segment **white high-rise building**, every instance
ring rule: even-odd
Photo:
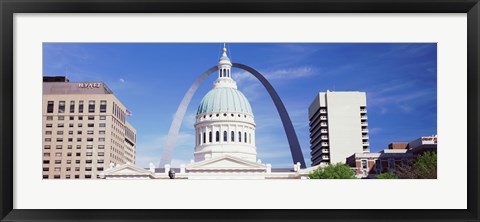
[[[345,163],[347,157],[359,152],[369,152],[368,129],[366,105],[366,92],[338,92],[328,91],[326,92],[320,92],[313,101],[309,108],[311,155],[312,166],[340,162]]]

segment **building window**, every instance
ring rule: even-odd
[[[56,153],[55,154],[56,157],[61,157],[62,155],[62,153],[60,152],[58,152]]]
[[[105,123],[101,123],[100,122],[99,127],[106,127],[106,124]]]
[[[90,113],[94,113],[95,111],[95,102],[94,100],[90,100],[89,102],[88,111]]]
[[[209,141],[211,144],[212,140],[212,131],[210,131],[209,134]]]
[[[206,143],[206,134],[207,133],[203,132],[203,143]]]
[[[77,145],[76,148],[77,149],[81,149],[81,145]]]
[[[62,145],[56,145],[56,149],[62,149]]]
[[[43,160],[43,164],[49,164],[50,162],[50,160]]]
[[[53,113],[54,101],[48,101],[47,109],[47,113]]]
[[[81,100],[79,102],[79,113],[83,113],[84,107],[84,102],[85,101]]]
[[[86,149],[93,149],[93,145],[88,145],[87,144]]]
[[[98,152],[98,156],[104,156],[104,152]]]
[[[75,175],[75,179],[79,179],[79,175]]]
[[[104,145],[98,145],[98,149],[104,149]]]
[[[102,120],[106,120],[106,116],[100,116],[99,119]]]
[[[78,120],[83,120],[83,116],[78,116]]]
[[[57,131],[57,135],[63,135],[63,131]]]
[[[231,131],[231,140],[229,141],[234,142],[235,141],[234,138],[234,131]]]
[[[45,135],[52,135],[52,131],[47,131],[46,130]]]
[[[97,171],[103,171],[103,167],[97,167]]]
[[[50,149],[52,147],[50,145],[46,145],[45,144],[44,149]]]
[[[70,179],[71,178],[70,175],[66,175],[66,179]]]
[[[75,105],[75,101],[70,101],[70,113],[74,113]]]
[[[85,179],[91,179],[91,175],[85,175]]]
[[[82,123],[78,123],[78,127],[83,127],[83,124]]]
[[[389,159],[388,162],[388,169],[391,171],[395,170],[395,160],[393,159]]]
[[[45,142],[51,142],[51,138],[45,138]]]
[[[52,126],[52,124],[46,124],[46,125],[47,128],[51,128]]]
[[[74,116],[69,116],[69,120],[74,120]]]
[[[46,157],[50,157],[50,153],[44,153],[43,156]]]
[[[238,132],[238,142],[241,142],[241,132]]]
[[[92,160],[85,160],[86,165],[87,164],[91,164],[92,162]]]
[[[247,143],[247,133],[245,131],[244,136],[244,142]]]
[[[69,136],[70,135],[73,135],[73,131],[68,131]]]
[[[59,123],[58,125],[57,123],[57,127],[62,128],[64,127],[64,124],[63,123]]]
[[[71,164],[71,160],[67,160],[67,164]]]
[[[68,145],[67,148],[68,149],[72,149],[72,145]]]
[[[55,164],[61,164],[61,160],[55,160]]]
[[[251,144],[252,143],[251,138],[251,133],[249,133],[249,144]]]
[[[375,167],[378,174],[382,169],[381,162],[381,161],[377,159],[375,162]]]
[[[80,167],[75,167],[75,171],[80,171]]]
[[[63,142],[63,138],[57,138],[56,141],[59,142]]]
[[[100,142],[104,142],[105,140],[105,138],[98,138],[99,143]]]
[[[44,167],[43,170],[44,171],[48,172],[49,170],[49,168],[48,167]]]
[[[49,121],[53,120],[53,116],[48,116],[47,115],[46,120]]]
[[[77,142],[81,142],[82,140],[82,138],[77,138]]]
[[[69,151],[67,154],[68,157],[71,157],[72,155],[71,151],[70,153]]]
[[[88,123],[87,126],[90,127],[94,127],[94,123]]]
[[[69,127],[71,128],[75,126],[74,125],[73,123],[69,123]]]
[[[367,170],[368,166],[367,165],[367,160],[361,160],[362,169],[365,170]]]
[[[94,131],[92,130],[88,130],[87,133],[89,135],[94,134]]]
[[[58,118],[57,116],[58,120],[64,120],[64,116],[58,116]]]
[[[227,136],[228,138],[227,133],[227,131],[224,131],[223,134],[223,141],[226,142],[227,142]]]
[[[76,154],[77,157],[80,157],[81,155],[80,151],[79,153],[78,151]]]
[[[105,100],[101,100],[100,103],[100,111],[101,113],[105,113],[107,108],[106,109],[107,103],[107,101]]]
[[[65,113],[65,101],[59,101],[58,113]]]
[[[102,159],[98,160],[97,161],[98,164],[103,164],[104,162],[104,160]]]
[[[102,130],[100,131],[99,132],[100,136],[101,135],[105,134],[105,132],[106,131]]]
[[[219,142],[220,140],[220,135],[219,131],[216,131],[216,142]]]
[[[87,167],[86,166],[85,171],[92,171],[92,168],[91,167]]]
[[[87,138],[87,142],[93,142],[93,138]]]
[[[92,152],[88,152],[87,151],[86,156],[92,156],[94,154]]]
[[[80,160],[76,160],[75,162],[76,164],[80,164]]]

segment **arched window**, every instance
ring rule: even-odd
[[[227,142],[227,131],[224,131],[223,134],[223,141],[226,142]]]
[[[245,131],[244,136],[244,142],[247,143],[247,133]]]
[[[198,141],[198,145],[202,144],[201,143],[201,135],[199,132],[198,136],[198,140],[196,141]]]
[[[241,132],[238,132],[238,141],[241,142]]]
[[[209,141],[211,144],[212,140],[212,131],[210,131],[209,134]]]
[[[251,140],[251,132],[249,135],[249,143],[251,144],[252,143]]]
[[[231,131],[231,142],[232,142],[236,141],[234,139],[234,131]]]
[[[219,142],[220,138],[220,136],[219,131],[216,131],[216,142]]]
[[[203,143],[206,143],[206,134],[207,133],[203,132]]]

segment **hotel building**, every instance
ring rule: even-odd
[[[330,163],[336,163],[340,162],[345,163],[346,158],[355,153],[362,152],[369,152],[368,129],[366,105],[366,92],[338,92],[328,91],[326,92],[320,92],[313,101],[309,108],[311,158],[312,166],[321,165],[326,165]]]
[[[124,105],[118,100],[110,89],[103,82],[70,82],[66,77],[58,76],[56,77],[43,77],[42,140],[43,158],[42,156],[43,179],[95,179],[103,171],[113,165],[130,163],[135,164],[136,140],[136,129],[126,121],[129,112]]]

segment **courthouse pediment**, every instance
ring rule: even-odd
[[[109,169],[103,172],[103,174],[114,175],[148,175],[152,174],[150,171],[140,168],[134,165],[129,164],[125,164],[114,168]]]
[[[265,170],[266,166],[258,163],[227,155],[228,156],[223,156],[206,160],[199,162],[193,163],[186,166],[186,169],[190,171],[195,170]]]

